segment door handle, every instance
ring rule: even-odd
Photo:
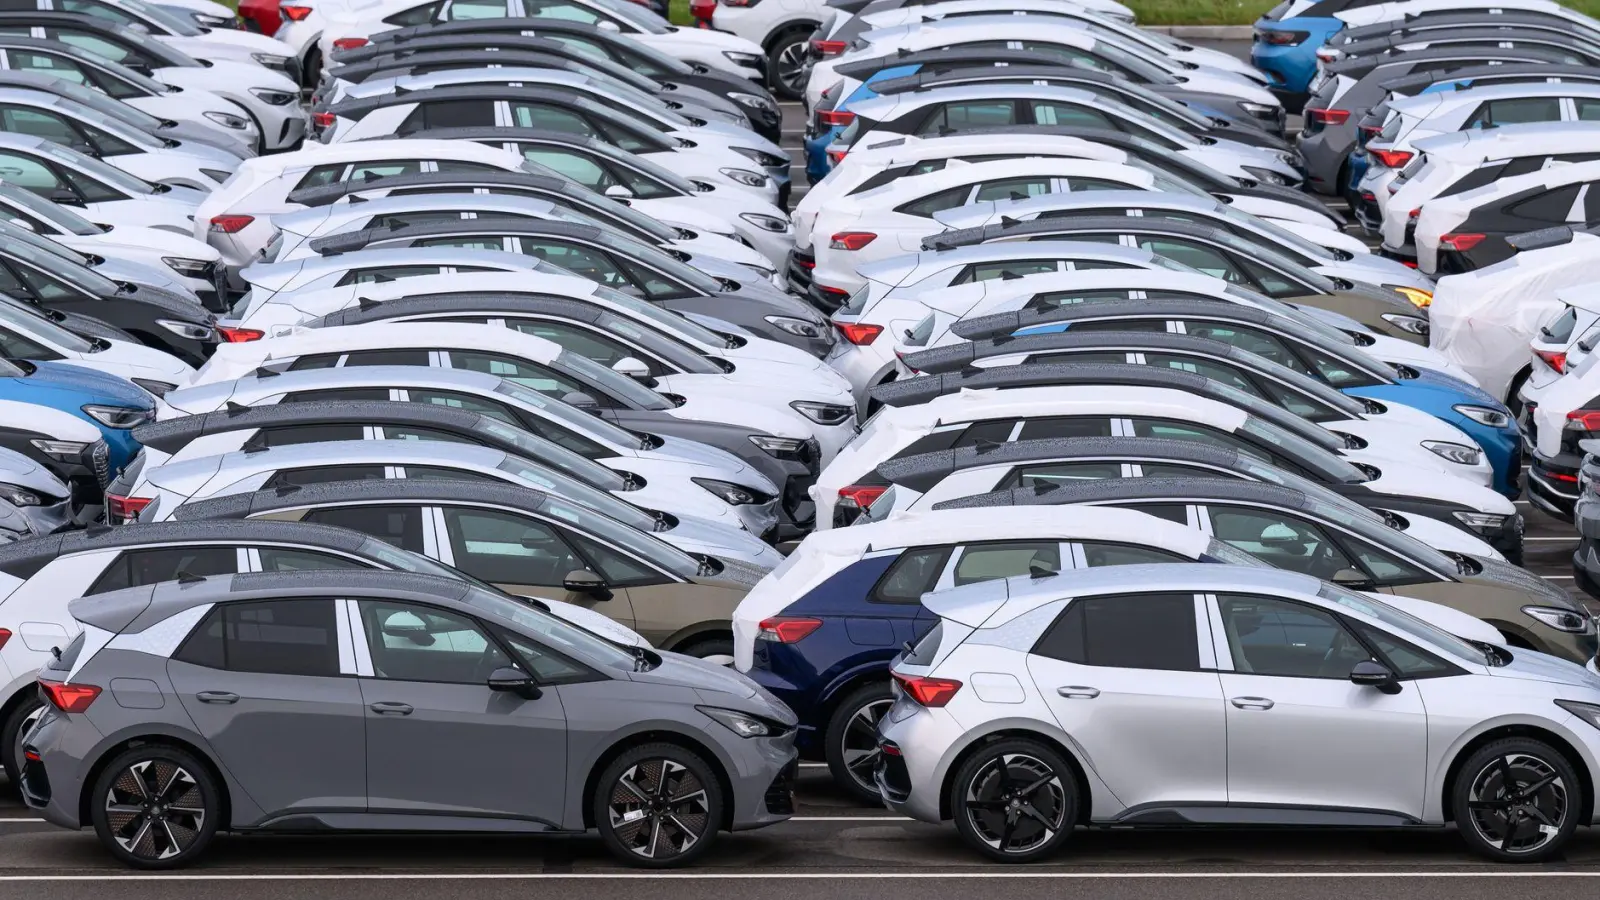
[[[201,691],[196,695],[198,700],[204,703],[227,704],[232,704],[238,701],[240,696],[235,693],[222,691]]]
[[[380,701],[369,705],[371,710],[381,715],[410,715],[413,711],[413,706],[404,703],[387,701]]]
[[[1241,697],[1231,698],[1230,702],[1237,708],[1244,709],[1251,709],[1266,710],[1271,709],[1274,705],[1274,701],[1268,698],[1247,696]]]
[[[1086,686],[1065,686],[1057,688],[1057,693],[1061,696],[1068,699],[1093,699],[1098,697],[1101,691],[1097,688]]]

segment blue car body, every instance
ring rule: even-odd
[[[1252,45],[1251,62],[1268,76],[1270,89],[1290,112],[1300,112],[1308,98],[1310,82],[1317,69],[1316,51],[1335,33],[1344,29],[1344,22],[1338,18],[1321,16],[1297,16],[1275,21],[1263,17],[1255,23],[1255,38]],[[1263,39],[1263,34],[1290,33],[1305,35],[1294,44],[1272,44]]]
[[[832,126],[820,131],[814,121],[808,124],[803,142],[807,176],[810,183],[816,184],[831,171],[832,165],[825,150],[838,139],[846,126]],[[838,102],[833,109],[840,112],[847,111],[852,103],[865,101],[879,96],[872,86],[875,82],[914,74],[923,67],[919,64],[898,66],[880,70],[854,89],[852,93]]]
[[[108,446],[108,465],[113,476],[121,471],[140,449],[140,444],[133,438],[131,428],[115,428],[105,425],[82,410],[85,405],[115,406],[154,412],[155,401],[152,395],[125,379],[79,366],[56,362],[35,362],[36,369],[29,375],[0,378],[0,399],[43,406],[65,412],[92,424],[101,432]]]

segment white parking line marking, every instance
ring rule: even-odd
[[[945,872],[914,871],[776,872],[615,872],[561,873],[469,872],[404,874],[400,873],[221,873],[62,875],[28,875],[0,876],[0,883],[25,882],[100,882],[145,881],[195,882],[212,881],[427,881],[460,880],[497,881],[575,880],[807,880],[840,879],[871,880],[898,879],[946,880],[973,879],[1036,879],[1047,880],[1296,879],[1429,879],[1600,878],[1600,871],[1508,871],[1502,870],[1427,872],[1421,871],[1239,872],[1037,872],[1006,869]]]
[[[1574,580],[1575,576],[1567,575],[1545,575],[1540,577],[1550,580]]]
[[[1568,542],[1574,542],[1580,539],[1576,534],[1571,536],[1553,536],[1533,537],[1525,536],[1523,541]]]

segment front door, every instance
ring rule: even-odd
[[[452,611],[394,601],[354,600],[351,620],[360,630],[356,659],[366,724],[367,800],[369,813],[524,819],[556,826],[561,822],[566,788],[566,720],[557,691],[548,688],[535,700],[488,688],[487,681],[495,670],[518,665],[504,645],[477,621]]]
[[[1224,641],[1218,643],[1217,655],[1230,655],[1232,669],[1220,675],[1226,701],[1229,805],[1378,811],[1420,818],[1423,809],[1427,742],[1426,716],[1419,690],[1407,683],[1393,695],[1349,681],[1352,666],[1372,656],[1347,622],[1326,610],[1277,598],[1220,594],[1216,600]]]

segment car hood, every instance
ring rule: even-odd
[[[234,139],[224,132],[191,122],[176,121],[158,132],[158,136],[178,140],[183,144],[183,149],[189,149],[198,144],[224,152],[238,160],[254,157],[256,151],[243,141]],[[237,115],[221,98],[214,98],[211,111],[226,112]]]
[[[1524,649],[1512,649],[1513,660],[1507,665],[1487,668],[1487,674],[1498,677],[1584,687],[1600,692],[1600,677],[1575,663],[1535,651]]]
[[[16,380],[31,389],[67,392],[78,395],[77,403],[101,403],[149,409],[154,408],[154,396],[123,378],[70,363],[56,362],[39,362],[33,375]]]
[[[619,644],[626,646],[650,648],[649,642],[636,632],[593,610],[577,605],[541,597],[537,600],[546,606],[551,614],[565,621]]]
[[[651,451],[635,451],[635,457],[647,458],[654,456],[691,462],[730,467],[743,464],[739,457],[725,450],[701,442],[659,435],[652,435],[663,443]]]
[[[1480,511],[1497,515],[1511,515],[1517,510],[1510,500],[1487,487],[1467,480],[1461,476],[1433,469],[1427,469],[1375,457],[1361,461],[1378,469],[1380,477],[1361,484],[1376,495],[1373,505],[1382,506],[1381,496],[1414,497],[1462,505]]]
[[[752,41],[729,33],[708,29],[674,27],[668,34],[639,34],[630,36],[655,46],[662,51],[677,55],[677,51],[693,48],[720,51],[766,55],[761,47]]]
[[[684,517],[680,519],[674,528],[652,535],[686,553],[714,557],[725,564],[741,563],[750,568],[765,570],[775,567],[783,558],[776,550],[756,536],[733,527]]]
[[[685,482],[690,478],[714,479],[744,485],[769,493],[775,493],[777,489],[770,480],[741,461],[729,466],[697,461],[667,459],[656,456],[652,458],[610,458],[615,462],[606,466],[616,471],[623,471],[636,475],[647,485],[672,481]],[[624,493],[622,498],[627,499],[629,495]]]
[[[679,394],[685,402],[664,412],[678,419],[743,425],[749,427],[753,433],[760,432],[786,438],[807,439],[815,434],[810,422],[794,411],[775,406],[758,391],[747,387],[719,390],[715,384],[710,382],[694,386],[692,393]]]
[[[151,227],[118,225],[103,233],[91,235],[60,235],[51,237],[82,252],[115,255],[116,248],[156,251],[164,256],[178,256],[213,261],[220,259],[220,252],[189,235]]]
[[[691,399],[718,397],[759,402],[803,400],[851,406],[853,402],[850,384],[825,364],[811,369],[778,363],[741,363],[733,374],[678,374],[658,378],[662,390],[681,394]]]
[[[788,152],[769,140],[744,127],[724,122],[706,120],[705,124],[688,129],[683,132],[693,137],[715,135],[728,146],[755,149],[785,158],[791,156]],[[755,161],[750,160],[751,167],[760,167]]]
[[[283,74],[254,63],[224,59],[211,59],[210,67],[166,67],[155,70],[155,78],[159,81],[181,87],[207,90],[225,96],[230,93],[238,93],[252,87],[281,91],[298,92],[299,86]],[[226,44],[220,47],[227,53]],[[195,44],[203,43],[196,39]]]
[[[175,294],[184,295],[189,293],[189,289],[178,280],[176,275],[170,270],[165,272],[153,266],[104,256],[101,261],[89,267],[97,274],[118,282],[128,282],[136,285],[162,288]]]
[[[754,682],[729,667],[674,653],[662,652],[662,663],[649,671],[629,673],[628,678],[634,681],[692,688],[698,690],[744,698],[756,697],[758,689]]]

